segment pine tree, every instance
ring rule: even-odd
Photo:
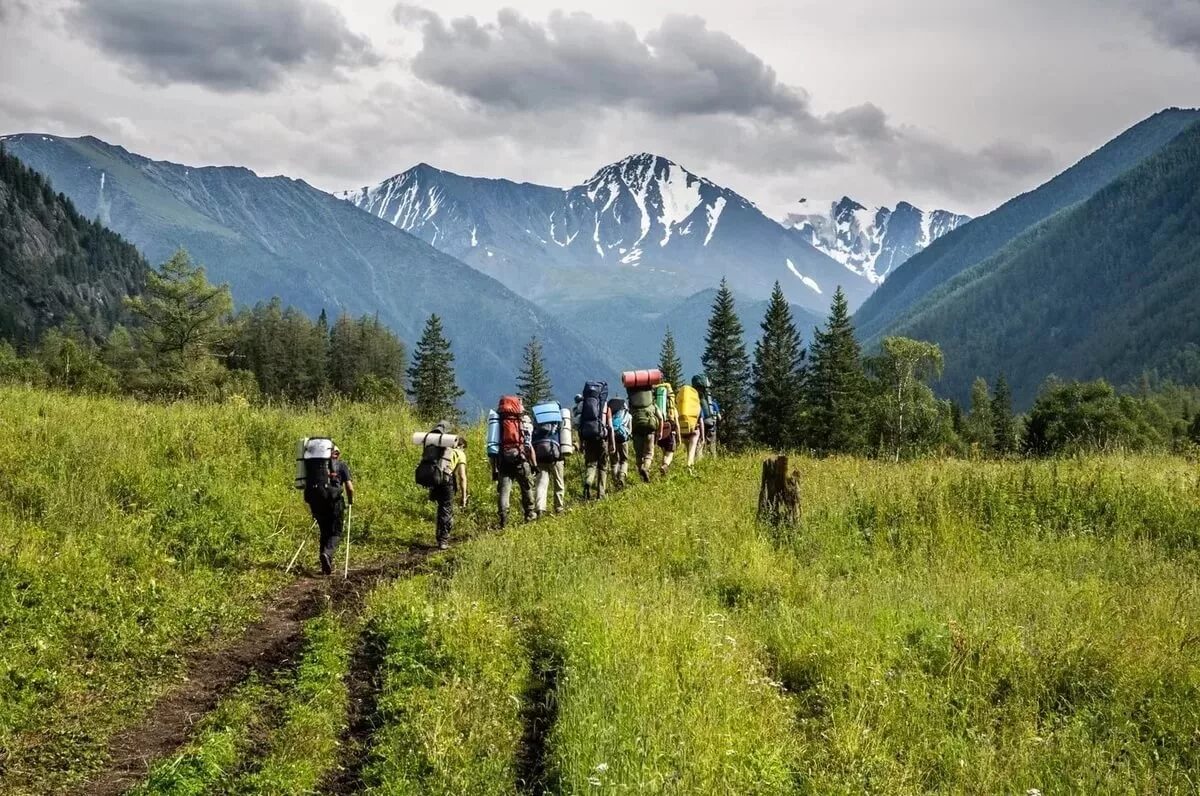
[[[805,353],[788,304],[779,283],[776,281],[769,305],[761,325],[763,335],[755,346],[750,417],[750,430],[753,438],[758,444],[777,450],[785,450],[795,446],[799,440],[799,398],[803,383],[803,365]]]
[[[661,346],[659,368],[662,372],[664,381],[677,390],[682,386],[684,377],[682,363],[678,355],[675,340],[671,330],[668,326]]]
[[[440,420],[457,421],[460,415],[456,403],[464,393],[457,385],[453,368],[454,356],[449,342],[444,335],[441,319],[434,313],[428,319],[421,337],[417,344],[411,367],[407,370],[410,386],[407,393],[413,399],[418,416],[432,422]]]
[[[821,452],[857,452],[863,448],[867,395],[867,383],[858,342],[855,337],[844,292],[839,285],[834,297],[829,318],[824,329],[816,329],[809,355],[809,363],[804,392],[805,436],[807,445]]]
[[[522,367],[516,382],[517,390],[527,408],[553,398],[553,387],[545,365],[542,343],[534,336],[524,348]]]
[[[985,453],[992,451],[995,447],[995,433],[994,420],[992,414],[992,401],[986,381],[980,377],[974,381],[971,393],[971,412],[965,424],[965,436],[968,442],[979,446],[980,452]]]
[[[1013,413],[1011,391],[1002,372],[997,378],[991,405],[991,413],[994,431],[994,448],[996,452],[1002,455],[1015,451],[1017,443],[1016,425]]]
[[[711,383],[711,395],[719,403],[722,416],[722,425],[718,433],[724,444],[736,447],[741,443],[745,434],[746,394],[749,377],[749,362],[743,338],[743,328],[735,310],[734,298],[726,280],[722,279],[709,321],[702,363]]]

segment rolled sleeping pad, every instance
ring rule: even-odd
[[[573,422],[571,409],[561,408],[560,445],[561,453],[565,457],[574,453],[575,449],[573,435]]]
[[[562,407],[558,402],[551,401],[536,405],[532,408],[533,422],[538,425],[550,423],[561,423]]]
[[[294,488],[304,490],[306,483],[306,470],[304,462],[307,445],[309,438],[303,438],[299,440],[296,451],[296,457],[294,479]]]
[[[412,444],[422,446],[432,445],[444,448],[452,448],[457,446],[459,441],[459,436],[454,434],[431,432],[417,432],[412,435]]]
[[[303,459],[331,459],[334,445],[333,441],[328,438],[309,438],[304,442],[303,455]]]
[[[489,410],[487,418],[486,437],[486,452],[488,456],[498,456],[500,452],[500,437],[501,431],[499,414],[494,410]]]
[[[643,370],[627,371],[622,373],[622,383],[628,389],[649,389],[661,384],[663,377],[660,369],[651,369],[649,370]]]

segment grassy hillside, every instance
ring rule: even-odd
[[[1016,197],[990,213],[977,218],[940,239],[899,267],[855,313],[855,322],[861,337],[869,346],[877,343],[897,326],[923,297],[957,275],[989,258],[1022,233],[1064,209],[1085,200],[1125,172],[1157,152],[1189,126],[1200,120],[1200,110],[1167,109],[1139,123],[1042,186]]]
[[[947,362],[940,388],[964,401],[975,376],[1005,372],[1019,406],[1028,406],[1047,375],[1084,380],[1103,377],[1117,384],[1133,383],[1146,370],[1187,384],[1200,380],[1196,342],[1200,337],[1200,128],[1195,124],[1155,155],[1075,208],[1064,211],[943,287],[915,307],[910,317],[892,329],[895,333],[940,343]]]
[[[102,335],[124,316],[123,297],[139,292],[144,283],[148,265],[134,246],[100,224],[80,215],[69,200],[53,191],[43,177],[27,168],[0,143],[0,337],[23,343],[35,342],[45,330],[76,319],[87,334]]]
[[[361,611],[333,602],[305,625],[296,663],[231,686],[182,747],[162,751],[140,794],[334,792],[449,794],[578,793],[600,788],[654,793],[1187,792],[1200,765],[1200,665],[1194,651],[1200,632],[1200,489],[1191,462],[1166,457],[994,463],[922,461],[899,465],[850,459],[801,460],[805,518],[797,530],[778,534],[754,523],[759,458],[705,459],[694,478],[682,472],[552,520],[476,537],[415,576],[398,571],[367,593]],[[0,419],[38,454],[9,464],[0,496],[6,504],[0,638],[0,792],[41,794],[97,765],[105,737],[119,724],[135,721],[179,671],[182,652],[235,632],[265,595],[283,584],[281,569],[307,519],[289,484],[292,438],[321,425],[320,418],[238,408],[148,407],[6,389]],[[348,407],[327,426],[346,450],[362,495],[356,507],[364,555],[392,558],[429,533],[430,506],[410,481],[415,449],[398,441],[412,426],[399,411]],[[465,529],[484,527],[492,494],[472,449],[476,497]]]

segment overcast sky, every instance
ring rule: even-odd
[[[454,171],[565,186],[580,182],[606,163],[641,150],[662,154],[747,196],[778,217],[803,197],[830,199],[848,194],[868,204],[912,203],[978,214],[1043,181],[1132,124],[1167,105],[1200,106],[1200,0],[812,0],[690,0],[686,2],[527,0],[503,10],[479,0],[268,0],[0,0],[0,133],[34,131],[70,135],[92,134],[151,157],[198,165],[244,165],[261,174],[288,174],[330,191],[370,184],[422,161]]]

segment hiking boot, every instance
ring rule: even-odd
[[[650,475],[648,471],[640,470],[639,474],[645,484],[650,482]]]
[[[437,546],[439,550],[447,550],[450,546],[449,542],[445,538],[437,541]]]
[[[332,574],[332,563],[329,555],[323,552],[319,556],[321,574],[327,576]]]
[[[661,465],[663,466],[660,466],[660,475],[664,477],[667,475],[668,469],[665,465]]]

